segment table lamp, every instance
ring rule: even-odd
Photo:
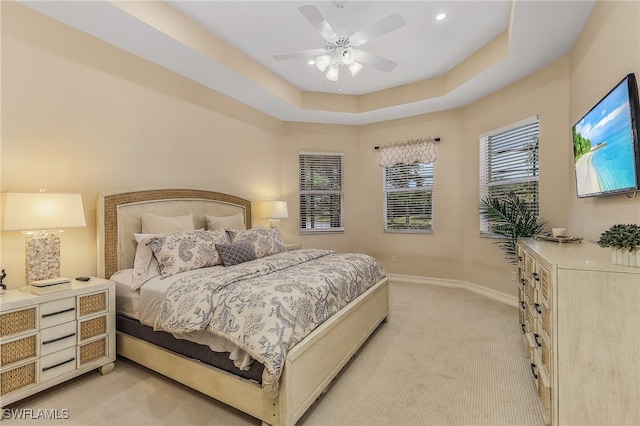
[[[41,192],[37,193],[2,193],[4,214],[3,231],[23,231],[26,237],[25,254],[25,266],[26,284],[39,280],[60,277],[60,234],[63,228],[82,227],[86,226],[81,194],[71,193],[52,193]]]
[[[287,201],[263,201],[262,204],[262,218],[269,218],[270,228],[274,229],[278,229],[279,225],[280,218],[288,218]]]

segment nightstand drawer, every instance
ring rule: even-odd
[[[108,311],[108,304],[107,291],[102,291],[100,292],[79,297],[79,307],[78,318],[80,318],[99,313]]]
[[[28,360],[30,358],[34,358],[38,356],[37,349],[38,349],[37,334],[33,334],[10,341],[4,342],[0,345],[0,369],[12,364]]]
[[[106,356],[108,355],[108,339],[106,335],[105,337],[86,344],[80,345],[78,348],[78,367],[81,367],[82,365]]]
[[[23,333],[37,330],[37,306],[33,306],[28,308],[4,313],[0,314],[0,337],[6,337]]]
[[[71,346],[75,346],[77,341],[76,336],[76,321],[70,321],[56,326],[41,330],[41,356],[50,354]]]
[[[40,328],[46,328],[71,321],[76,319],[76,297],[68,297],[66,298],[43,303],[40,306]]]
[[[37,384],[37,368],[38,360],[33,361],[28,363],[5,371],[0,374],[0,395],[5,396],[10,393],[28,386]]]
[[[73,346],[40,358],[40,383],[76,369],[76,347]]]
[[[107,315],[103,315],[98,317],[86,320],[82,320],[78,322],[78,342],[81,343],[88,340],[93,338],[107,333]]]

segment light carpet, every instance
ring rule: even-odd
[[[519,329],[517,309],[464,290],[420,284],[392,282],[390,286],[391,314],[389,320],[378,329],[332,384],[325,395],[318,399],[298,424],[307,425],[504,425],[540,426],[544,424],[533,381],[526,359]],[[94,371],[7,407],[11,409],[30,409],[35,416],[42,409],[55,410],[63,416],[67,412],[69,419],[47,420],[45,424],[84,425],[254,425],[261,423],[255,419],[125,359],[118,358],[113,372],[105,376]],[[4,418],[2,426],[43,424],[42,420]]]

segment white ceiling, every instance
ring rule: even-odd
[[[336,32],[350,34],[398,11],[403,17],[407,25],[362,46],[366,50],[397,62],[397,66],[388,74],[367,66],[355,77],[341,71],[339,84],[328,81],[318,69],[304,60],[275,61],[273,55],[324,47],[324,40],[297,8],[311,2],[287,1],[167,1],[170,5],[302,92],[320,92],[359,96],[444,76],[501,33],[508,31],[508,55],[440,96],[359,112],[340,112],[305,109],[292,103],[260,84],[208,57],[107,1],[26,1],[21,3],[63,22],[250,105],[281,120],[290,121],[362,124],[415,115],[463,106],[512,83],[551,63],[569,52],[593,8],[595,1],[489,0],[457,1],[348,1],[340,10],[332,0],[313,2]],[[435,21],[435,15],[441,12],[448,13],[444,21]]]

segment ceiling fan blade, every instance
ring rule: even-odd
[[[397,63],[388,59],[379,56],[363,50],[359,50],[356,56],[356,60],[364,65],[372,67],[388,73],[392,71],[396,67]]]
[[[350,41],[353,46],[359,46],[364,44],[384,35],[404,26],[405,22],[404,18],[397,12],[396,12],[356,32],[350,37]]]
[[[314,4],[310,4],[304,5],[298,8],[305,17],[314,27],[322,36],[325,40],[330,41],[336,40],[337,36],[335,32]]]
[[[326,48],[318,48],[320,49],[315,49],[302,51],[283,54],[274,55],[274,59],[277,61],[283,61],[295,59],[307,58],[311,58],[316,56],[323,55],[328,52]]]

